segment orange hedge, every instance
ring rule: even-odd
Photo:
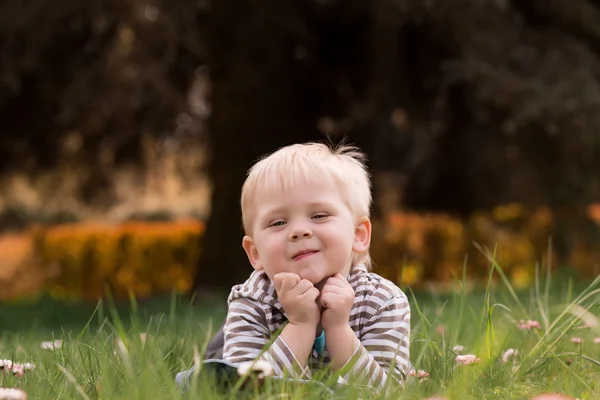
[[[597,276],[600,257],[600,249],[598,245],[600,237],[600,205],[589,206],[583,217],[570,210],[560,213],[554,213],[547,207],[528,207],[515,203],[496,207],[492,210],[476,212],[466,221],[443,214],[418,214],[406,212],[397,212],[390,215],[379,228],[385,232],[384,240],[374,241],[372,252],[377,265],[378,272],[405,285],[411,285],[426,281],[444,281],[460,275],[466,262],[468,275],[475,279],[484,279],[488,273],[490,263],[485,255],[475,247],[474,242],[495,255],[495,259],[512,280],[516,286],[526,286],[532,282],[536,263],[547,265],[548,254],[551,254],[550,266],[554,269],[558,266],[571,268],[583,276]],[[552,248],[548,245],[552,238]]]
[[[148,223],[138,222],[112,226],[97,224],[77,224],[60,226],[38,233],[35,242],[39,259],[43,266],[57,269],[57,274],[49,283],[49,291],[54,296],[62,298],[72,298],[95,299],[101,297],[107,287],[116,298],[126,297],[130,291],[138,297],[147,297],[153,294],[175,290],[181,292],[189,291],[199,252],[200,237],[204,230],[204,226],[200,221],[187,221],[156,223]]]

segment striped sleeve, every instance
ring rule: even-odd
[[[261,359],[267,361],[273,368],[275,375],[279,377],[291,377],[301,379],[307,379],[311,377],[308,367],[303,367],[282,338],[277,336],[273,342],[267,325],[265,313],[256,301],[248,298],[238,298],[230,302],[228,313],[224,329],[224,359],[236,365],[242,363]]]
[[[363,329],[360,342],[353,355],[342,369],[343,373],[342,377],[347,381],[353,377],[366,381],[369,386],[373,386],[379,389],[383,388],[390,373],[395,380],[401,382],[404,378],[409,369],[410,310],[406,296],[396,296],[384,302],[366,323]]]

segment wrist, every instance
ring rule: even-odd
[[[318,323],[316,322],[296,322],[290,321],[287,325],[292,330],[296,333],[301,335],[312,336],[312,337],[316,336],[316,332]]]
[[[354,336],[354,332],[348,323],[344,323],[346,324],[337,324],[329,326],[324,326],[323,329],[325,331],[326,337],[331,337],[348,336],[350,333]]]
[[[347,325],[336,325],[326,328],[325,329],[325,335],[326,347],[332,360],[331,365],[334,371],[339,370],[344,365],[345,365],[355,351],[360,342],[350,325],[346,324]]]

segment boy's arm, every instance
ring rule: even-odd
[[[245,298],[241,298],[231,301],[226,322],[224,328],[225,341],[224,348],[224,359],[235,364],[254,361],[259,358],[268,362],[273,368],[276,375],[280,377],[289,376],[296,378],[306,379],[310,378],[310,372],[305,366],[313,344],[315,332],[315,327],[311,328],[301,325],[287,324],[270,346],[264,351],[271,341],[270,333],[264,312],[255,301]]]
[[[325,338],[333,344],[337,343],[337,348],[344,350],[339,354],[344,354],[350,346],[354,346],[344,365],[340,368],[334,364],[333,369],[341,371],[341,376],[347,381],[354,377],[364,378],[369,385],[382,389],[390,375],[398,381],[402,381],[409,369],[409,345],[410,323],[410,309],[406,297],[393,297],[385,302],[373,315],[364,327],[361,341],[358,341],[352,329],[342,330]]]

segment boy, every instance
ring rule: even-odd
[[[233,287],[228,300],[228,313],[224,328],[224,360],[237,364],[260,359],[269,362],[277,376],[309,379],[313,369],[326,364],[346,382],[353,375],[380,389],[389,376],[400,382],[409,370],[410,309],[405,294],[391,282],[369,271],[370,263],[369,250],[371,235],[370,209],[372,200],[369,175],[364,165],[364,155],[354,147],[344,146],[333,148],[316,142],[284,147],[259,161],[250,170],[242,189],[241,204],[245,234],[242,245],[254,270],[247,281]]]

